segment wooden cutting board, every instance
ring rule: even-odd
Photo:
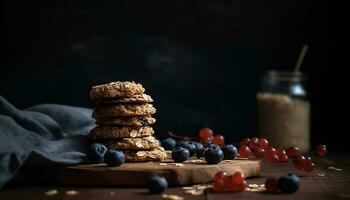
[[[144,186],[151,175],[160,175],[166,177],[167,181],[170,186],[190,185],[211,182],[216,172],[221,171],[225,171],[229,174],[239,171],[247,177],[257,176],[260,171],[260,161],[254,160],[226,160],[214,165],[207,164],[204,160],[194,159],[180,165],[176,165],[170,161],[143,163],[126,163],[118,167],[109,167],[104,164],[73,165],[60,170],[57,177],[60,183],[67,185],[83,185],[106,186]]]

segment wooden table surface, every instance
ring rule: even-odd
[[[318,159],[314,159],[318,166],[312,173],[299,174],[301,179],[301,187],[295,194],[270,194],[263,192],[252,192],[230,193],[213,193],[209,191],[197,196],[186,194],[181,187],[167,189],[165,194],[175,194],[183,197],[186,199],[218,199],[222,200],[229,199],[282,199],[286,200],[291,199],[318,199],[350,199],[350,157],[343,155],[332,155],[325,158]],[[147,189],[141,188],[85,187],[74,187],[49,185],[51,186],[23,186],[19,187],[14,186],[8,187],[0,191],[0,199],[16,200],[17,199],[34,200],[48,199],[52,200],[73,199],[79,200],[80,199],[128,199],[132,200],[143,199],[163,199],[160,194],[148,194]],[[267,176],[280,176],[284,173],[289,172],[297,172],[291,163],[281,164],[273,166],[263,163],[262,171],[259,177],[248,179],[248,183],[255,184],[263,183]],[[55,189],[59,192],[55,195],[49,196],[44,193],[52,189]],[[67,195],[66,192],[72,190],[79,192],[75,195]],[[328,167],[334,167],[342,169],[342,171],[329,170]]]

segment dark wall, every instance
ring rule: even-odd
[[[156,128],[161,138],[169,129],[181,134],[194,135],[199,127],[205,125],[233,140],[248,136],[257,135],[255,119],[255,96],[261,75],[264,71],[272,69],[289,70],[293,68],[302,44],[309,43],[310,50],[302,70],[309,73],[312,99],[315,110],[314,124],[320,124],[324,119],[326,96],[323,89],[327,76],[326,47],[319,44],[327,38],[327,17],[323,12],[326,7],[325,2],[306,0],[280,1],[236,0],[202,1],[198,0],[178,1],[149,1],[82,1],[2,1],[2,50],[0,88],[1,95],[20,108],[47,102],[92,107],[88,94],[90,87],[95,84],[118,80],[134,80],[143,84],[147,92],[154,97],[158,121]],[[313,130],[322,130],[323,126],[315,125]]]

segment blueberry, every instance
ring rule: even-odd
[[[194,156],[196,152],[196,146],[193,142],[189,142],[187,143],[185,149],[186,147],[189,151],[190,157]]]
[[[220,148],[220,146],[216,144],[210,143],[212,144],[208,144],[204,147],[207,148]]]
[[[168,185],[167,181],[164,177],[160,176],[153,176],[148,180],[147,185],[148,189],[150,192],[151,193],[161,193],[165,191],[168,187]]]
[[[176,143],[176,147],[184,147],[185,149],[185,147],[188,142],[184,140],[178,140]]]
[[[293,173],[289,173],[285,175],[281,177],[280,177],[277,183],[278,185],[278,189],[282,191],[284,193],[293,193],[297,191],[299,187],[300,183],[300,181],[298,177],[294,174]]]
[[[123,152],[121,151],[113,150],[109,150],[105,153],[104,160],[108,166],[119,166],[125,162],[125,156]]]
[[[143,126],[147,126],[148,125],[148,121],[147,121],[146,117],[142,116],[141,115],[139,119],[140,121]]]
[[[181,163],[188,159],[190,155],[189,151],[188,150],[188,149],[181,147],[176,147],[176,148],[172,150],[172,158],[175,162],[180,163]]]
[[[192,142],[195,144],[196,148],[196,154],[197,158],[205,157],[204,156],[205,149],[203,145],[204,144],[202,144],[198,142]]]
[[[224,157],[223,151],[218,147],[211,147],[213,148],[208,148],[205,152],[204,157],[207,163],[212,164],[216,164],[222,161]]]
[[[225,145],[222,149],[222,150],[224,154],[224,159],[227,160],[232,160],[236,158],[238,153],[237,148],[233,145]]]
[[[163,140],[162,141],[162,146],[163,146],[165,150],[172,150],[176,145],[176,141],[172,138],[167,138]]]
[[[104,158],[104,156],[107,150],[106,146],[100,143],[94,143],[89,146],[87,154],[88,159],[93,163],[99,163],[103,162]]]
[[[190,156],[191,158],[196,152],[196,147],[194,143],[192,142],[181,140],[179,140],[178,142],[177,140],[176,147],[181,147],[185,148],[189,150]]]

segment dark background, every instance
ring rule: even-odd
[[[325,143],[336,149],[342,141],[329,139],[326,131],[329,127],[328,118],[328,53],[329,31],[328,1],[296,0],[283,1],[233,0],[203,1],[204,0],[151,1],[26,1],[2,1],[1,38],[0,93],[17,107],[22,108],[41,103],[55,103],[89,107],[93,106],[89,98],[89,90],[92,85],[119,80],[134,80],[143,84],[147,91],[155,100],[157,123],[155,127],[159,137],[165,137],[168,130],[185,135],[194,135],[201,126],[208,126],[232,141],[237,141],[243,137],[257,135],[256,126],[256,106],[255,97],[262,73],[270,69],[291,70],[295,64],[300,50],[303,44],[309,44],[309,51],[301,71],[308,73],[312,107],[312,144]]]

